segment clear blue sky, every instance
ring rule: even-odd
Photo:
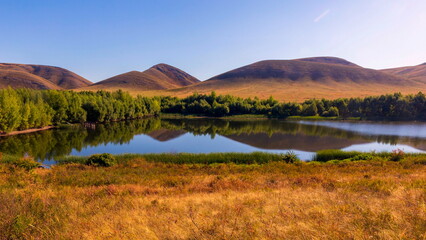
[[[420,64],[426,61],[426,0],[359,0],[353,1],[331,0],[211,0],[157,0],[153,1],[99,0],[0,0],[0,62],[25,63],[51,65],[67,68],[95,82],[122,73],[133,70],[142,71],[158,63],[169,63],[203,80],[218,74],[256,61],[268,59],[290,59],[314,56],[334,56],[341,57],[365,67],[376,69]]]

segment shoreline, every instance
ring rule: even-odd
[[[37,128],[33,128],[24,130],[14,131],[7,133],[0,133],[0,137],[3,137],[16,135],[29,133],[41,131],[52,129],[57,127],[53,126],[45,126],[47,127]]]
[[[329,117],[295,116],[291,116],[285,119],[275,118],[269,118],[265,115],[250,114],[234,115],[227,116],[221,117],[208,116],[198,115],[194,115],[174,114],[166,113],[159,116],[159,118],[170,119],[207,119],[230,120],[274,120],[297,121],[338,121],[361,122],[379,122],[377,123],[386,122],[398,123],[411,122],[423,122],[421,121],[402,121],[380,120],[367,120],[356,118],[351,118],[345,119],[334,117]],[[0,137],[5,137],[10,136],[30,133],[52,129],[61,127],[55,126],[46,126],[46,127],[26,129],[24,130],[14,131],[7,133],[0,133]],[[108,121],[111,122],[128,121],[137,120],[138,118],[134,119],[120,120],[112,121]],[[104,124],[109,122],[104,122],[102,123],[91,123],[94,124]],[[146,116],[149,118],[155,116]]]

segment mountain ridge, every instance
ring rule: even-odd
[[[426,84],[426,63],[423,63],[423,64],[412,66],[401,67],[385,69],[380,70],[380,71],[385,73],[399,76],[404,77],[411,80],[419,81]]]
[[[408,93],[415,93],[426,88],[426,83],[413,80],[405,77],[387,73],[373,69],[365,68],[341,58],[327,57],[317,57],[313,58],[308,58],[289,60],[266,60],[260,61],[237,68],[215,76],[205,81],[181,88],[162,91],[154,91],[149,95],[169,95],[183,97],[191,94],[195,92],[202,94],[215,91],[219,94],[229,94],[244,97],[252,97],[267,98],[271,95],[280,100],[291,101],[302,101],[307,99],[318,98],[361,97],[397,92]]]
[[[92,83],[86,79],[75,73],[63,68],[45,65],[24,64],[6,63],[0,63],[0,70],[1,74],[0,81],[0,86],[25,87],[39,89],[74,89],[90,85]],[[56,87],[52,86],[53,83]]]
[[[199,80],[184,71],[172,66],[163,63],[155,65],[148,69],[142,72],[138,71],[132,71],[114,76],[84,88],[86,90],[98,90],[119,89],[135,91],[158,90],[162,90],[183,87],[200,82]]]

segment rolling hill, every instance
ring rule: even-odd
[[[181,97],[192,94],[193,92],[204,93],[209,93],[214,90],[219,94],[229,94],[244,97],[253,97],[266,98],[273,95],[276,99],[288,101],[302,101],[307,99],[316,98],[361,97],[396,92],[409,93],[415,93],[421,90],[426,90],[426,83],[417,81],[371,69],[364,68],[343,59],[330,57],[318,57],[290,60],[272,60],[262,61],[238,68],[216,76],[208,80],[189,86],[182,88],[163,91],[153,91],[148,93],[151,95],[172,95]]]
[[[199,82],[199,80],[185,72],[175,67],[165,64],[158,64],[143,72],[133,71],[118,75],[99,82],[82,89],[87,90],[113,90],[120,89],[133,92],[136,91],[157,90],[172,89],[187,86]]]
[[[146,96],[165,95],[182,97],[195,93],[208,93],[215,91],[219,94],[229,94],[244,97],[253,97],[266,98],[270,96],[283,101],[302,101],[313,98],[363,97],[397,92],[408,93],[426,92],[426,63],[417,66],[378,70],[365,68],[341,58],[329,57],[315,57],[290,60],[266,60],[247,65],[218,75],[202,82],[185,72],[175,67],[165,64],[158,64],[142,72],[138,71],[133,71],[115,76],[94,84],[74,73],[62,68],[48,66],[0,63],[0,89],[9,86],[16,88],[52,89],[105,90],[115,90],[122,89],[133,94],[142,94]]]
[[[50,66],[21,64],[0,63],[0,89],[9,86],[13,88],[23,88],[46,89],[72,89],[84,87],[92,84],[90,81],[68,70],[62,68]]]
[[[381,70],[383,72],[389,74],[391,74],[405,77],[412,80],[419,81],[423,83],[426,83],[426,63],[424,63],[419,65],[415,66],[402,67],[398,68],[385,69]]]

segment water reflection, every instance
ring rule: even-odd
[[[65,155],[88,155],[101,152],[124,153],[193,152],[249,152],[256,151],[285,152],[292,149],[304,159],[309,159],[313,152],[324,149],[366,150],[387,151],[397,148],[403,148],[407,151],[426,151],[426,125],[418,123],[391,124],[385,123],[312,122],[291,122],[276,120],[229,120],[207,119],[156,119],[152,118],[125,122],[120,122],[98,125],[93,129],[87,129],[81,126],[77,126],[65,129],[57,129],[21,135],[0,138],[0,152],[23,155],[28,154],[40,160],[46,160]]]

